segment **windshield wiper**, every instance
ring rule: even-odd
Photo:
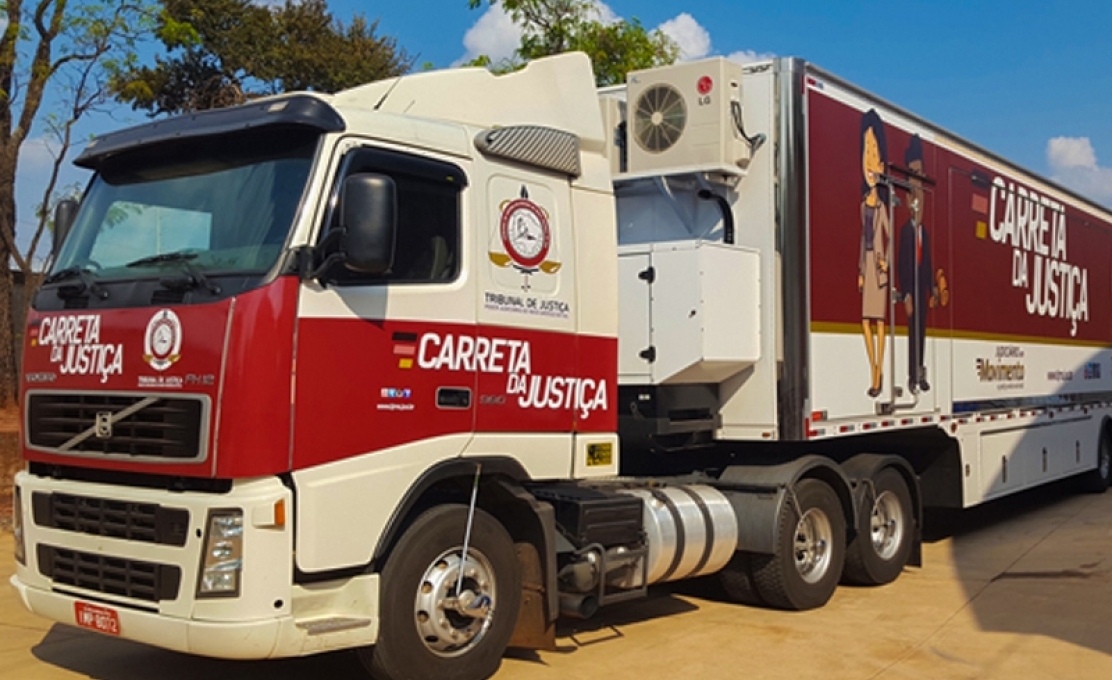
[[[205,276],[201,270],[184,259],[181,263],[184,276],[172,277],[164,277],[160,279],[160,284],[164,287],[171,290],[184,290],[196,288],[200,286],[205,288],[210,294],[217,295],[221,294],[221,288]]]
[[[168,276],[160,279],[160,284],[164,287],[171,290],[185,290],[202,287],[215,296],[221,293],[221,288],[207,278],[199,268],[189,262],[197,257],[199,253],[193,250],[182,250],[145,257],[128,263],[124,266],[134,267],[175,262],[180,263],[185,276]]]
[[[134,267],[171,262],[185,261],[195,259],[198,255],[197,251],[189,250],[184,250],[144,257],[125,264],[126,267]]]
[[[84,279],[83,274],[91,274],[92,271],[88,266],[70,266],[49,275],[41,282],[44,284],[50,284],[67,279],[77,277]]]
[[[72,298],[87,292],[91,293],[102,299],[107,299],[109,293],[95,282],[95,275],[92,269],[85,265],[75,265],[60,270],[51,274],[43,280],[43,285],[58,283],[73,278],[79,279],[79,285],[67,285],[59,286],[57,293],[60,298]]]

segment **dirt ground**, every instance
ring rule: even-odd
[[[840,587],[826,608],[807,612],[787,612],[734,605],[715,593],[712,583],[668,584],[653,588],[648,599],[606,607],[590,621],[561,621],[554,651],[510,651],[493,680],[996,680],[1110,680],[1112,674],[1112,495],[1075,495],[1060,485],[1028,492],[967,511],[928,517],[923,568],[907,569],[895,583],[878,588]],[[0,587],[0,678],[7,680],[290,680],[362,680],[366,678],[353,651],[343,651],[299,658],[262,661],[230,661],[198,657],[162,650],[35,616],[25,609],[14,587]],[[0,586],[16,571],[13,534],[0,531]]]
[[[19,445],[19,430],[20,416],[18,408],[13,407],[0,410],[0,529],[8,529],[11,525],[12,503],[12,478],[22,467]]]

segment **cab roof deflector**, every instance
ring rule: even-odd
[[[340,132],[346,129],[344,120],[330,104],[318,97],[307,94],[296,94],[265,99],[243,105],[177,116],[107,134],[93,139],[73,164],[96,171],[105,160],[120,153],[144,146],[216,135],[270,126],[297,126],[315,128],[323,132]]]

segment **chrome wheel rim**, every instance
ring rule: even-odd
[[[883,560],[891,560],[899,550],[903,537],[904,523],[903,510],[898,498],[893,492],[885,490],[877,497],[873,505],[870,521],[871,540],[875,552]]]
[[[461,570],[462,548],[454,548],[440,554],[428,567],[419,583],[415,599],[414,619],[422,642],[433,653],[442,657],[452,657],[464,654],[477,644],[490,629],[497,601],[494,570],[489,560],[472,546],[467,552],[467,561],[457,595],[457,584]],[[455,603],[466,598],[471,602],[486,603],[486,615],[470,616],[461,613]]]
[[[817,583],[827,574],[831,561],[831,549],[833,532],[830,520],[824,512],[817,508],[811,508],[802,515],[795,529],[793,550],[796,569],[804,581],[811,584]]]

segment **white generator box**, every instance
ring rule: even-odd
[[[675,384],[720,383],[760,360],[760,258],[756,251],[741,247],[707,242],[673,242],[621,247],[619,251],[619,381],[624,384]]]
[[[744,174],[752,152],[740,129],[742,87],[742,66],[721,57],[712,59],[629,73],[627,77],[627,95],[626,126],[629,175],[707,172],[734,175]]]

